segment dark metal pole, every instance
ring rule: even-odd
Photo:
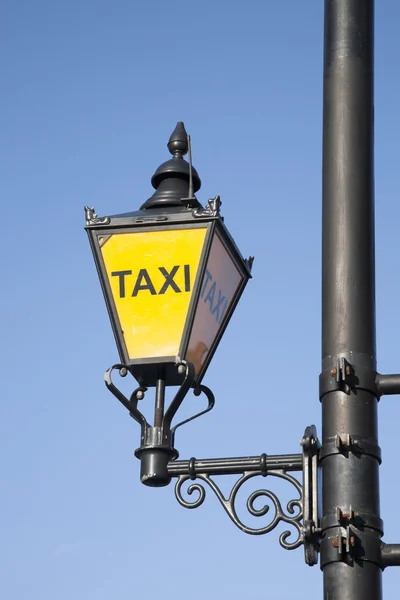
[[[156,395],[155,410],[154,423],[154,427],[162,427],[162,421],[164,416],[165,394],[165,383],[164,379],[158,378],[156,382]]]
[[[323,242],[322,275],[322,359],[321,392],[323,428],[323,443],[321,451],[323,480],[323,505],[321,559],[324,579],[324,600],[381,600],[380,538],[382,534],[382,523],[379,517],[379,486],[378,471],[380,459],[377,431],[377,400],[374,382],[376,370],[375,333],[374,214],[373,138],[374,122],[373,93],[373,44],[374,0],[325,0],[323,139]]]

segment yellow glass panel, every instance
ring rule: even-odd
[[[100,246],[107,275],[128,353],[129,359],[152,358],[178,355],[185,322],[207,230],[203,228],[173,230],[147,231],[113,234]]]
[[[199,301],[186,355],[187,360],[194,364],[198,376],[214,343],[216,337],[225,320],[229,308],[234,298],[242,280],[242,276],[219,237],[215,235],[212,244],[206,270],[202,281]]]

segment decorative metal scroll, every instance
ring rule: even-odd
[[[207,407],[203,410],[187,418],[171,428],[171,423],[187,394],[191,388],[194,380],[195,373],[194,366],[186,361],[182,361],[177,367],[184,377],[181,385],[162,418],[162,427],[165,439],[169,439],[170,435],[173,442],[176,430],[183,425],[207,413],[214,407],[215,401],[214,395],[210,389],[202,384],[192,390],[195,396],[205,395],[208,402]],[[114,371],[118,371],[121,377],[125,377],[130,372],[127,366],[122,364],[115,364],[105,372],[105,383],[110,392],[127,408],[130,414],[141,426],[141,441],[144,442],[147,432],[151,427],[144,416],[138,409],[138,401],[143,400],[147,388],[140,386],[133,391],[129,399],[117,388],[112,379],[112,375]]]
[[[319,471],[318,462],[319,445],[315,427],[311,426],[306,428],[302,441],[302,454],[288,455],[263,455],[252,457],[196,460],[194,457],[187,461],[172,461],[167,464],[170,477],[176,477],[175,495],[181,506],[191,509],[201,506],[206,498],[206,484],[215,494],[230,519],[239,529],[248,534],[260,535],[272,532],[279,524],[287,524],[292,528],[283,532],[278,539],[283,549],[292,550],[304,544],[305,562],[311,566],[317,564],[320,539],[319,520],[318,475]],[[245,524],[239,516],[237,510],[237,496],[243,485],[255,476],[278,478],[292,484],[298,496],[288,501],[285,508],[275,492],[265,488],[254,491],[248,496],[246,505],[248,514],[254,517],[263,517],[269,515],[268,524],[257,527],[251,527]],[[212,477],[220,475],[234,475],[240,475],[227,497]],[[265,504],[260,508],[255,508],[255,503],[260,497],[266,500]],[[302,472],[302,482],[288,472]],[[183,497],[198,493],[194,500]],[[189,481],[196,482],[190,484],[186,489],[182,486]]]
[[[296,537],[292,542],[288,538],[295,532],[287,530],[280,535],[279,541],[282,547],[288,550],[298,548],[303,542],[303,530],[302,526],[303,514],[303,488],[297,479],[282,470],[268,471],[268,476],[284,479],[293,485],[298,493],[298,497],[288,502],[286,507],[287,513],[283,508],[281,502],[275,493],[267,489],[262,489],[252,492],[247,499],[247,510],[253,517],[262,517],[270,512],[270,506],[266,503],[262,508],[256,509],[254,504],[257,499],[263,497],[269,499],[273,506],[274,512],[268,525],[257,528],[249,527],[242,522],[237,513],[236,506],[237,495],[244,483],[257,476],[266,476],[261,472],[245,472],[233,486],[228,498],[225,497],[216,483],[209,475],[205,474],[196,475],[196,479],[203,481],[212,489],[226,512],[234,524],[245,533],[256,535],[260,535],[268,533],[275,529],[281,522],[291,525],[295,529]],[[198,498],[190,501],[184,499],[182,487],[185,482],[192,479],[190,475],[180,475],[175,487],[175,494],[178,501],[183,507],[191,509],[199,507],[205,501],[206,493],[204,486],[198,483],[192,483],[185,492],[190,495],[198,491]]]

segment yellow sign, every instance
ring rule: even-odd
[[[178,354],[190,301],[197,273],[206,233],[206,227],[200,227],[176,230],[142,231],[113,234],[102,242],[101,250],[107,275],[127,350],[130,359],[170,357]]]
[[[199,375],[215,339],[225,319],[232,301],[235,297],[243,277],[219,237],[215,235],[212,244],[206,270],[202,281],[199,300],[186,356],[188,361],[194,364],[197,376]]]

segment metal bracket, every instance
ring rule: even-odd
[[[306,428],[301,444],[303,449],[303,475],[304,505],[303,507],[304,519],[303,523],[305,562],[311,566],[318,563],[318,552],[320,537],[320,514],[321,512],[318,473],[320,444],[318,440],[315,426],[311,426]]]
[[[362,530],[366,528],[373,529],[379,532],[382,537],[383,533],[383,521],[375,515],[364,512],[355,511],[351,506],[348,508],[340,507],[336,507],[336,510],[324,515],[321,519],[320,524],[322,531],[340,526],[345,527],[350,524],[356,528]]]
[[[321,528],[324,532],[320,545],[321,555],[320,563],[322,569],[328,564],[334,562],[344,562],[351,565],[355,562],[365,561],[374,563],[383,569],[390,566],[400,566],[400,544],[387,544],[381,541],[383,533],[383,522],[379,517],[365,513],[361,513],[350,507],[346,509],[337,506],[335,513],[327,514],[321,520]]]
[[[320,399],[326,394],[333,391],[342,391],[348,395],[352,390],[361,389],[369,391],[379,398],[384,395],[391,395],[400,394],[400,374],[381,374],[377,372],[371,363],[371,357],[362,353],[352,352],[348,352],[344,355],[335,357],[331,356],[324,359],[324,367],[319,379]]]
[[[376,381],[376,372],[371,363],[371,357],[362,353],[352,352],[348,352],[340,356],[331,356],[324,359],[322,372],[319,379],[319,390],[320,401],[327,394],[333,391],[341,391],[348,395],[354,390],[359,389],[367,390],[378,396]]]
[[[193,384],[195,374],[193,364],[181,362],[177,367],[185,378],[166,411],[164,411],[164,386],[162,381],[157,384],[154,426],[150,425],[137,407],[138,401],[143,400],[147,388],[137,387],[128,400],[112,381],[112,374],[116,369],[123,378],[129,373],[128,367],[121,364],[114,365],[105,373],[105,382],[108,389],[128,410],[130,414],[141,426],[141,445],[134,453],[141,462],[141,481],[146,485],[156,487],[168,485],[172,478],[177,478],[175,494],[178,501],[184,508],[197,508],[203,503],[206,495],[204,482],[212,489],[226,512],[234,524],[245,533],[259,535],[271,532],[281,523],[289,524],[293,529],[284,531],[278,538],[282,547],[289,550],[304,546],[305,562],[311,566],[317,564],[320,541],[319,476],[319,453],[320,447],[315,426],[307,427],[301,441],[302,453],[293,455],[265,455],[251,457],[198,460],[194,459],[177,461],[178,453],[174,446],[174,435],[177,428],[204,414],[213,408],[215,401],[213,393],[203,384],[193,390],[196,396],[204,393],[208,401],[208,407],[171,428],[171,422]],[[246,505],[248,513],[254,517],[262,517],[270,513],[269,523],[260,527],[251,527],[243,523],[236,510],[236,500],[239,491],[245,483],[256,476],[269,477],[286,481],[293,485],[298,496],[286,503],[286,511],[275,492],[263,488],[249,494]],[[240,474],[228,497],[224,495],[212,476]],[[191,501],[184,498],[182,486],[187,482],[197,480],[203,483],[191,483],[185,492],[190,496],[197,491],[198,497]],[[269,502],[256,509],[255,503],[261,497]],[[289,472],[302,471],[302,483]],[[270,512],[271,504],[274,511]]]
[[[351,433],[344,433],[331,438],[327,438],[324,442],[319,454],[320,461],[331,455],[338,454],[348,455],[347,453],[351,452],[359,456],[363,454],[369,455],[377,459],[381,464],[381,450],[378,445],[368,440],[364,440],[356,439]]]
[[[381,565],[382,569],[391,566],[400,566],[400,544],[388,544],[381,542]]]
[[[321,542],[321,570],[328,564],[334,562],[344,562],[351,565],[356,561],[365,561],[372,562],[382,567],[382,562],[381,551],[382,545],[379,532],[375,533],[358,529],[355,525],[347,524],[346,527],[339,526],[330,530],[328,535],[325,535]]]
[[[130,414],[141,426],[141,445],[135,452],[136,457],[141,460],[141,482],[149,486],[161,486],[169,484],[171,479],[168,473],[167,464],[172,459],[176,459],[179,454],[174,446],[174,437],[177,428],[191,421],[208,412],[213,408],[215,401],[213,393],[206,386],[201,385],[194,389],[194,395],[199,396],[204,393],[208,401],[207,407],[201,411],[179,423],[172,428],[171,423],[186,396],[193,385],[195,376],[195,370],[193,364],[186,362],[182,362],[176,365],[179,373],[183,376],[183,381],[168,408],[164,411],[165,390],[161,378],[157,387],[154,426],[150,425],[137,407],[139,400],[143,400],[147,388],[141,386],[135,389],[129,399],[116,387],[112,380],[112,374],[116,369],[123,378],[130,372],[128,366],[121,364],[116,364],[105,373],[105,384],[109,390],[128,410]]]
[[[400,374],[388,374],[384,375],[377,372],[375,381],[376,383],[377,392],[379,397],[383,395],[391,395],[400,394]]]
[[[332,542],[333,547],[337,549],[337,553],[339,557],[342,557],[345,552],[350,555],[351,549],[355,547],[355,536],[351,528],[351,524],[346,527],[346,532],[344,536],[341,529],[338,533],[338,536],[333,538],[333,544]]]
[[[305,562],[311,566],[317,564],[320,537],[319,518],[318,469],[318,451],[320,446],[316,434],[315,426],[307,427],[301,442],[303,453],[298,455],[278,455],[270,456],[263,454],[257,457],[230,458],[198,460],[192,458],[188,461],[169,461],[168,466],[169,476],[177,478],[175,494],[178,501],[183,507],[191,509],[201,506],[205,500],[206,494],[204,483],[213,491],[233,523],[245,533],[256,535],[266,534],[273,530],[281,523],[288,523],[298,535],[293,540],[289,541],[293,531],[284,531],[280,536],[279,540],[282,547],[291,550],[304,544]],[[236,506],[237,494],[245,483],[256,476],[279,478],[291,483],[298,493],[298,497],[288,502],[285,511],[276,494],[269,489],[260,489],[249,494],[246,505],[248,513],[255,517],[264,517],[270,510],[270,506],[266,504],[260,508],[255,508],[255,501],[260,498],[266,498],[275,510],[268,524],[257,528],[247,526],[239,517]],[[229,496],[225,496],[212,476],[240,474],[241,476],[232,487]],[[191,483],[185,492],[190,496],[195,492],[199,495],[193,500],[186,500],[183,495],[183,485],[187,482],[197,480],[203,483]],[[303,484],[288,473],[292,471],[303,471]]]

